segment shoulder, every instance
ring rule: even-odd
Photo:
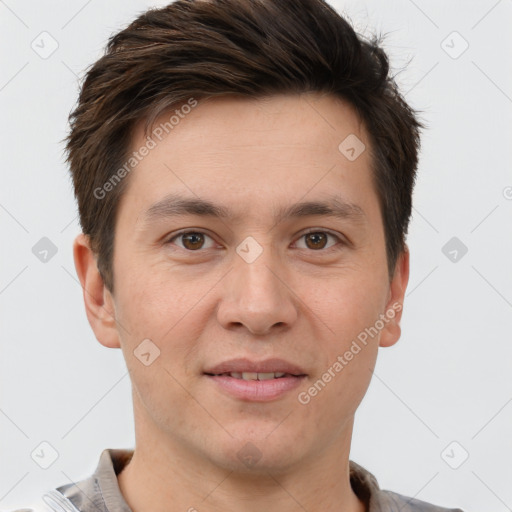
[[[464,512],[459,508],[445,508],[413,498],[409,497],[387,490],[381,489],[375,476],[362,466],[350,460],[350,477],[351,485],[355,493],[366,505],[369,512],[393,512],[397,511],[404,512]]]
[[[5,512],[79,512],[61,493],[56,490],[53,490],[48,492],[35,501],[29,504],[25,507]]]
[[[129,460],[133,454],[133,450],[111,449],[103,449],[98,464],[93,474],[75,483],[65,484],[44,494],[35,502],[29,504],[25,507],[3,512],[107,512],[112,509],[121,512],[132,512],[124,500],[118,486],[116,475]]]
[[[445,508],[413,498],[401,495],[392,491],[380,490],[379,493],[379,508],[375,509],[379,511],[397,510],[397,507],[402,512],[463,512],[460,508]]]

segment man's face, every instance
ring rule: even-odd
[[[97,332],[98,340],[110,346],[120,343],[132,379],[137,433],[152,439],[156,450],[171,447],[207,463],[232,469],[243,469],[243,457],[256,447],[257,467],[282,470],[329,453],[334,445],[345,444],[350,437],[354,413],[368,387],[379,344],[396,342],[397,318],[381,320],[397,298],[388,277],[383,223],[371,176],[370,143],[363,126],[350,106],[327,95],[277,96],[262,100],[223,98],[202,102],[163,138],[133,170],[119,209],[115,233],[113,309],[118,328]],[[233,392],[233,376],[216,378],[206,374],[213,366],[239,357],[258,363],[276,357],[298,367],[303,377],[285,377],[288,391],[275,392],[275,383],[234,383],[249,391]],[[151,207],[171,197],[191,201],[207,201],[227,213],[227,217],[176,210]],[[298,203],[321,203],[341,209],[338,215],[307,207],[279,216]],[[340,143],[354,134],[367,148],[354,160],[351,148],[339,149]],[[140,125],[133,138],[132,151],[137,151],[146,142]],[[363,344],[361,333],[373,326],[374,330]],[[352,349],[353,358],[343,356]]]

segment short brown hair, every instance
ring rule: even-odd
[[[70,115],[70,129],[66,147],[83,233],[88,235],[105,285],[112,293],[114,288],[112,268],[116,212],[128,179],[124,179],[100,199],[97,193],[127,159],[134,125],[144,120],[146,136],[158,116],[192,98],[198,99],[233,94],[256,98],[282,93],[317,92],[331,94],[349,102],[361,118],[370,136],[374,180],[383,218],[389,276],[392,277],[398,256],[403,251],[412,207],[412,196],[418,159],[420,122],[400,94],[390,73],[388,59],[377,38],[370,41],[356,34],[351,25],[323,0],[178,0],[164,8],[150,10],[141,15],[126,28],[110,38],[103,56],[87,71],[75,110]]]

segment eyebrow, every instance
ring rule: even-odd
[[[240,217],[226,207],[201,198],[186,197],[175,194],[171,194],[154,204],[143,213],[142,220],[143,224],[149,224],[155,221],[175,217],[190,215],[218,218],[224,220],[234,220]],[[363,209],[356,204],[347,202],[336,196],[331,196],[324,200],[300,202],[279,208],[274,214],[274,222],[277,224],[287,219],[298,218],[310,216],[322,216],[338,218],[360,224],[365,222],[366,215]]]

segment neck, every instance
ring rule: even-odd
[[[148,510],[155,512],[194,512],[205,510],[212,512],[229,512],[243,510],[247,512],[290,512],[300,510],[331,512],[365,512],[365,507],[352,490],[349,475],[349,456],[352,422],[336,442],[321,453],[315,453],[307,459],[303,459],[285,469],[281,467],[277,470],[270,466],[246,468],[223,467],[191,447],[156,428],[148,422],[138,421],[136,425],[136,448],[130,462],[118,476],[119,486],[125,500],[133,512],[142,512]]]

